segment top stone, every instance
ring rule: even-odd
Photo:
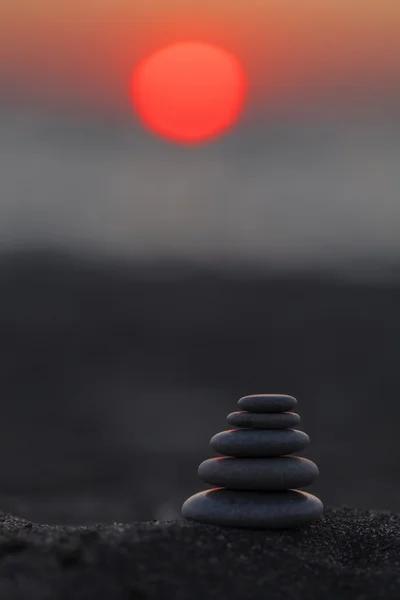
[[[243,410],[256,413],[276,413],[290,411],[297,406],[297,400],[293,397],[288,395],[272,394],[259,394],[255,395],[243,396],[238,402],[238,406]]]

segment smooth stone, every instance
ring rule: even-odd
[[[301,431],[293,429],[276,430],[256,429],[233,429],[218,433],[211,438],[210,444],[214,450],[223,455],[229,456],[251,458],[276,457],[302,450],[308,446],[310,440],[307,434]]]
[[[268,491],[278,491],[307,486],[311,484],[318,478],[319,472],[317,465],[306,458],[285,456],[277,458],[245,458],[221,457],[209,459],[201,463],[198,469],[198,475],[202,480],[215,486],[236,489]]]
[[[250,395],[240,398],[237,405],[243,410],[262,413],[271,413],[291,411],[297,404],[297,400],[293,397],[288,395],[272,394],[260,394],[256,395]]]
[[[282,429],[294,427],[300,424],[300,416],[297,414],[292,412],[274,413],[253,413],[246,411],[237,411],[229,414],[226,418],[229,424],[235,427],[266,429]]]
[[[318,498],[305,492],[294,490],[279,492],[239,491],[217,488],[198,493],[187,499],[182,506],[182,514],[184,518],[207,524],[260,529],[274,529],[295,528],[309,523],[321,516],[323,509],[323,504]]]

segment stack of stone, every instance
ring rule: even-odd
[[[210,442],[213,449],[224,456],[204,461],[199,467],[199,476],[203,481],[219,487],[198,493],[186,500],[182,507],[183,516],[203,523],[252,528],[290,528],[306,524],[319,517],[323,511],[323,505],[317,497],[293,488],[309,486],[319,475],[318,467],[312,462],[304,458],[287,455],[303,450],[309,443],[309,437],[303,432],[292,428],[300,423],[299,415],[291,411],[297,406],[296,398],[286,395],[258,395],[241,397],[238,403],[241,410],[228,415],[227,422],[237,428],[216,434]]]

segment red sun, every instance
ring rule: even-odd
[[[134,107],[144,125],[154,133],[178,142],[187,143],[198,143],[216,138],[229,130],[238,119],[244,104],[247,88],[247,80],[245,72],[239,60],[224,48],[201,42],[187,42],[172,44],[156,51],[139,63],[134,72],[131,89],[131,94]]]

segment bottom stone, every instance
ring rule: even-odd
[[[208,524],[237,527],[260,529],[273,529],[294,528],[308,523],[320,517],[323,511],[323,504],[318,498],[308,493],[296,490],[278,492],[240,491],[221,488],[215,488],[198,493],[187,499],[182,506],[182,516],[186,518]]]

